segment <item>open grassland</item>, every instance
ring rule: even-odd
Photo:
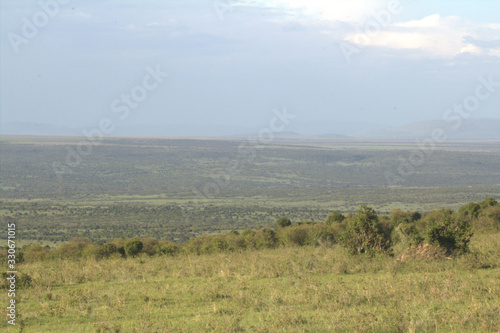
[[[198,206],[189,203],[188,199],[171,198],[164,195],[143,197],[137,196],[96,196],[91,200],[20,200],[3,199],[0,203],[0,218],[11,217],[17,224],[20,241],[28,243],[33,242],[50,245],[76,237],[83,237],[94,240],[103,240],[121,237],[129,238],[147,236],[178,241],[184,241],[204,233],[215,233],[233,230],[254,229],[274,226],[277,219],[286,216],[294,222],[305,221],[324,221],[332,211],[338,210],[344,213],[355,212],[361,203],[366,203],[382,214],[387,214],[394,209],[429,211],[433,209],[444,208],[456,209],[460,206],[469,202],[480,201],[487,197],[499,197],[500,186],[482,186],[484,187],[440,188],[378,189],[304,190],[249,190],[231,191],[232,195],[222,192],[219,197],[211,199]],[[1,240],[0,245],[5,245],[6,240]]]
[[[318,140],[277,139],[272,145],[240,147],[242,140],[131,138],[108,138],[64,172],[54,172],[53,162],[65,163],[69,147],[75,150],[81,138],[2,137],[0,144],[0,221],[16,224],[16,247],[35,242],[52,246],[76,237],[83,237],[49,250],[40,246],[23,247],[24,260],[16,265],[19,275],[31,283],[16,290],[17,327],[0,320],[0,332],[426,332],[498,332],[500,328],[500,238],[498,233],[500,186],[500,144],[496,142],[449,142],[439,146],[399,187],[388,187],[383,172],[398,169],[399,161],[419,148],[413,143],[392,141]],[[448,242],[450,232],[460,234],[451,245],[467,249],[471,229],[474,233],[468,253],[447,256],[407,255],[406,251],[420,231],[422,237]],[[361,250],[353,250],[362,254],[373,238],[382,250],[353,256],[345,251],[362,232],[354,233],[359,225],[378,226]],[[457,209],[465,204],[478,201],[482,205],[468,204],[458,212],[430,210],[441,208]],[[130,245],[141,241],[143,252],[132,252]],[[290,225],[279,230],[276,220],[283,217]],[[8,304],[7,292],[0,293],[0,304]],[[353,216],[360,203],[376,210],[362,209]],[[345,213],[341,220],[325,220]],[[377,225],[375,210],[381,215]],[[302,221],[314,221],[322,223],[296,223]]]
[[[344,213],[355,212],[360,204],[367,204],[381,214],[387,214],[394,209],[428,211],[439,208],[457,209],[461,205],[489,197],[500,198],[500,143],[495,141],[449,142],[437,146],[434,152],[398,187],[389,187],[383,173],[388,170],[396,172],[401,158],[406,158],[419,147],[413,142],[309,139],[276,139],[271,146],[253,145],[241,139],[106,138],[78,163],[73,154],[68,160],[76,163],[63,172],[54,171],[54,162],[66,165],[69,150],[76,152],[79,143],[86,140],[74,137],[0,137],[0,218],[10,217],[17,223],[21,241],[45,244],[57,244],[75,237],[103,240],[119,237],[151,236],[180,242],[202,234],[273,226],[277,218],[285,216],[294,221],[323,221],[334,209]]]
[[[18,269],[32,277],[32,286],[19,290],[18,300],[19,324],[27,332],[333,332],[497,332],[500,328],[500,266],[500,238],[497,234],[477,235],[472,238],[471,254],[450,259],[432,260],[424,257],[411,258],[401,262],[387,255],[367,256],[349,256],[339,247],[291,247],[266,250],[206,255],[188,255],[79,261],[59,260],[19,264]],[[19,326],[14,329],[2,321],[0,329],[10,332],[19,332]],[[1,293],[1,303],[5,304],[6,294]]]

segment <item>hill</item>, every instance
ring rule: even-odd
[[[443,120],[429,120],[405,125],[370,131],[366,131],[358,133],[354,136],[359,138],[370,139],[384,139],[407,140],[423,140],[432,136],[432,132],[436,129],[442,129],[446,135],[448,139],[457,140],[495,139],[500,138],[500,119],[467,119],[457,126],[458,122],[447,122]]]

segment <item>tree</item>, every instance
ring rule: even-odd
[[[292,225],[291,220],[288,218],[282,217],[278,219],[276,223],[276,227],[277,229],[282,228],[284,228]]]
[[[481,209],[481,205],[472,202],[468,204],[463,206],[459,209],[458,213],[461,217],[465,218],[470,222],[478,217]]]
[[[344,221],[345,220],[345,216],[343,215],[338,211],[334,211],[331,215],[329,215],[325,222],[325,224],[329,226],[333,224],[335,222],[339,223]]]
[[[466,219],[460,218],[455,218],[451,216],[447,216],[442,222],[428,227],[426,234],[426,238],[427,242],[436,246],[446,249],[448,253],[456,252],[461,253],[468,252],[469,248],[468,247],[470,240],[473,234],[471,230],[471,225]]]
[[[138,255],[143,248],[143,242],[139,240],[130,240],[125,244],[124,248],[127,256],[131,256],[134,257]]]
[[[379,223],[377,214],[373,209],[365,205],[361,205],[357,213],[353,218],[349,220],[346,230],[341,236],[341,243],[347,250],[353,254],[370,253],[378,251],[384,251],[390,248],[390,238]]]

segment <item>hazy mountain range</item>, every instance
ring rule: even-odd
[[[485,139],[500,139],[500,119],[469,119],[467,120],[448,122],[441,120],[430,120],[392,127],[385,127],[381,125],[358,122],[344,123],[340,122],[332,123],[313,123],[295,124],[292,129],[277,133],[276,136],[285,137],[347,138],[372,139],[417,140],[431,137],[434,129],[442,129],[448,138],[454,140]],[[169,125],[142,125],[117,127],[110,135],[121,136],[242,136],[255,136],[263,128],[257,128],[217,125],[194,126],[177,124]],[[33,122],[0,123],[0,135],[58,135],[81,136],[83,128],[73,128]],[[93,130],[89,126],[86,130]]]

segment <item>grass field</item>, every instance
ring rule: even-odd
[[[473,236],[472,251],[477,254],[450,259],[430,260],[423,257],[399,262],[388,256],[349,256],[341,248],[305,247],[198,256],[184,255],[177,257],[143,257],[132,259],[111,259],[99,261],[45,261],[18,265],[20,270],[32,276],[32,286],[19,291],[18,312],[25,332],[333,332],[497,332],[500,328],[500,266],[499,234]],[[2,320],[0,329],[17,333],[19,326],[14,330]]]

